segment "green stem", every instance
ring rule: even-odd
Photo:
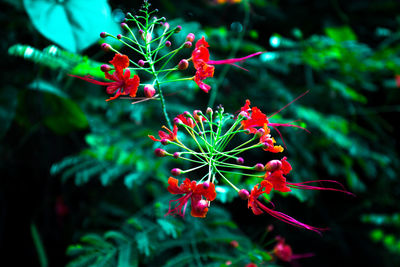
[[[30,226],[31,230],[31,233],[34,244],[38,254],[40,265],[42,267],[46,267],[48,266],[48,262],[43,244],[40,238],[36,225],[32,222]]]

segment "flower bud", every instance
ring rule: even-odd
[[[179,24],[174,30],[175,33],[179,33],[182,29],[182,28]]]
[[[182,170],[178,168],[174,168],[171,170],[171,174],[174,176],[179,176],[180,175]]]
[[[195,35],[193,33],[189,33],[186,38],[186,41],[193,42],[195,38]]]
[[[108,35],[109,34],[105,32],[101,32],[100,35],[101,38],[106,38]]]
[[[156,92],[154,87],[152,85],[148,84],[144,86],[144,93],[147,98],[152,98],[154,96],[155,92]]]
[[[272,160],[268,162],[265,166],[265,170],[268,172],[273,172],[278,170],[281,169],[282,165],[281,161],[279,160]]]
[[[110,51],[111,47],[112,46],[106,43],[102,43],[104,44],[101,44],[101,49],[107,52]]]
[[[193,115],[194,119],[197,121],[201,121],[202,119],[202,112],[199,110],[194,110]]]
[[[191,116],[190,112],[186,111],[182,114],[186,117],[189,118],[191,118]]]
[[[187,41],[187,42],[184,43],[184,47],[186,48],[190,48],[192,46],[192,42]]]
[[[146,63],[142,60],[139,60],[138,63],[139,66],[143,67],[145,64]]]
[[[164,149],[158,148],[156,150],[155,148],[154,154],[159,157],[165,157],[166,155],[166,151]]]
[[[207,181],[202,184],[204,189],[208,189],[210,185],[210,182]]]
[[[213,111],[209,106],[206,111],[207,116],[208,115],[212,115],[213,113]]]
[[[179,63],[178,65],[178,69],[180,70],[184,70],[188,68],[189,64],[187,60],[186,59],[182,59]]]
[[[180,153],[179,152],[175,152],[173,155],[173,159],[174,158],[176,159],[180,157]]]
[[[262,137],[265,133],[265,130],[262,128],[260,128],[260,130],[259,128],[255,134],[256,137],[258,138]]]
[[[111,69],[112,68],[108,65],[106,64],[102,64],[104,65],[101,65],[100,70],[101,68],[101,71],[105,72],[109,72]]]
[[[241,189],[238,193],[240,198],[244,200],[246,200],[249,198],[250,192],[249,194],[248,190],[244,189]]]
[[[241,164],[240,165],[244,163],[244,159],[242,157],[238,157],[236,160],[237,164]]]
[[[184,123],[178,118],[174,118],[173,121],[175,125],[180,125]]]
[[[230,243],[230,244],[233,248],[237,248],[239,245],[238,241],[234,240],[233,239]]]
[[[117,39],[120,39],[118,40],[122,39],[122,35],[120,34],[119,34],[117,35]]]
[[[164,139],[161,139],[160,143],[163,145],[167,145],[170,141],[168,139],[162,138]]]
[[[246,112],[245,111],[241,111],[238,115],[238,117],[244,118],[248,118],[248,116]]]
[[[171,46],[171,42],[170,41],[166,41],[165,44],[166,47],[170,47]]]
[[[163,25],[166,30],[168,30],[170,27],[169,23],[165,22],[164,25]]]
[[[129,29],[128,25],[127,24],[123,22],[123,23],[120,24],[121,28],[124,29]]]
[[[141,29],[137,32],[141,35],[143,35],[144,31]]]
[[[253,168],[255,169],[253,170],[260,171],[264,171],[264,165],[260,163],[257,163]]]
[[[193,205],[193,209],[194,208],[196,212],[201,213],[207,208],[208,208],[208,202],[206,200],[202,199],[200,200]]]

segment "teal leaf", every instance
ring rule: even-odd
[[[17,95],[17,91],[15,88],[7,87],[3,87],[0,93],[0,121],[2,122],[0,128],[0,138],[1,138],[5,135],[11,124],[14,118],[17,105],[18,101]]]
[[[111,9],[106,0],[88,0],[84,1],[78,0],[70,0],[66,1],[56,0],[24,0],[24,6],[34,26],[40,33],[53,42],[70,51],[75,52],[81,51],[95,43],[99,38],[100,32],[105,31],[115,33],[118,28],[115,22],[113,22],[111,14]]]
[[[68,95],[54,85],[46,81],[41,79],[36,79],[38,80],[35,80],[30,84],[28,86],[29,89],[34,90],[42,91],[50,93],[58,96],[64,98],[68,98]]]

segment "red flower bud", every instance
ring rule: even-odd
[[[188,68],[189,64],[187,60],[186,59],[182,59],[179,63],[178,65],[178,69],[180,70],[184,70]]]
[[[238,241],[234,240],[233,239],[230,243],[230,244],[233,248],[237,248],[239,245]]]
[[[171,170],[171,174],[174,176],[179,176],[180,175],[182,170],[178,168],[174,168]]]
[[[210,185],[210,182],[207,181],[202,184],[204,189],[208,189]]]
[[[193,42],[195,38],[195,35],[193,33],[189,33],[186,38],[186,41]]]
[[[104,65],[101,65],[100,70],[101,68],[101,71],[105,72],[109,72],[111,69],[112,68],[108,65],[106,64],[102,64]]]
[[[156,91],[154,87],[153,86],[148,84],[149,85],[145,85],[144,88],[144,93],[147,98],[152,98],[154,95]]]
[[[184,47],[187,48],[193,47],[192,46],[192,42],[187,41],[187,42],[184,43]]]
[[[255,169],[253,170],[260,171],[264,171],[264,165],[260,163],[257,163],[253,168]]]
[[[265,134],[265,130],[261,128],[260,129],[259,128],[255,134],[257,138],[259,138],[263,136]]]
[[[279,160],[272,160],[268,162],[265,166],[265,170],[268,172],[273,172],[278,170],[281,169],[282,165],[281,161]]]
[[[159,157],[165,157],[166,155],[166,151],[164,149],[158,148],[156,150],[155,148],[154,154]]]
[[[207,207],[208,209],[208,202],[206,200],[202,199],[200,200],[193,205],[193,207],[197,213],[202,213]]]
[[[244,189],[241,189],[238,193],[240,198],[244,200],[246,200],[249,198],[250,192],[249,194],[248,190]]]

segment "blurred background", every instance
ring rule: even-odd
[[[296,182],[321,179],[337,180],[357,196],[352,197],[336,192],[297,191],[292,194],[273,194],[273,201],[279,210],[311,225],[331,228],[322,235],[290,226],[267,215],[255,216],[228,186],[220,184],[217,198],[205,219],[164,217],[172,197],[166,190],[170,168],[184,166],[179,161],[155,157],[153,151],[157,146],[146,135],[156,133],[165,122],[157,100],[132,105],[130,100],[103,101],[108,97],[104,88],[68,76],[89,74],[100,80],[104,75],[98,67],[112,59],[112,54],[100,50],[100,43],[108,41],[135,60],[139,60],[131,51],[108,39],[100,39],[99,32],[125,33],[119,26],[128,11],[134,13],[141,7],[142,1],[107,0],[1,0],[2,62],[0,101],[0,182],[0,252],[16,266],[245,266],[251,262],[260,266],[400,266],[400,187],[399,180],[400,42],[400,2],[392,0],[360,1],[253,0],[221,1],[152,1],[152,7],[159,9],[158,17],[164,16],[172,27],[182,25],[182,32],[171,37],[173,47],[182,43],[188,32],[207,37],[212,60],[240,57],[259,51],[268,51],[241,64],[249,72],[227,65],[216,66],[215,78],[206,80],[213,88],[208,95],[201,91],[193,81],[164,87],[170,116],[197,109],[203,110],[222,104],[227,112],[235,113],[248,99],[267,114],[272,114],[307,90],[311,91],[275,116],[274,122],[300,121],[312,134],[293,128],[281,129],[287,148],[284,152],[294,169],[287,179]],[[309,257],[284,261],[273,253],[277,235],[283,238],[295,254]],[[246,155],[246,163],[266,162],[276,156],[260,151]],[[254,183],[238,175],[230,178],[249,190]],[[189,57],[192,49],[186,49],[170,65]],[[181,77],[194,75],[194,69],[190,66]]]

